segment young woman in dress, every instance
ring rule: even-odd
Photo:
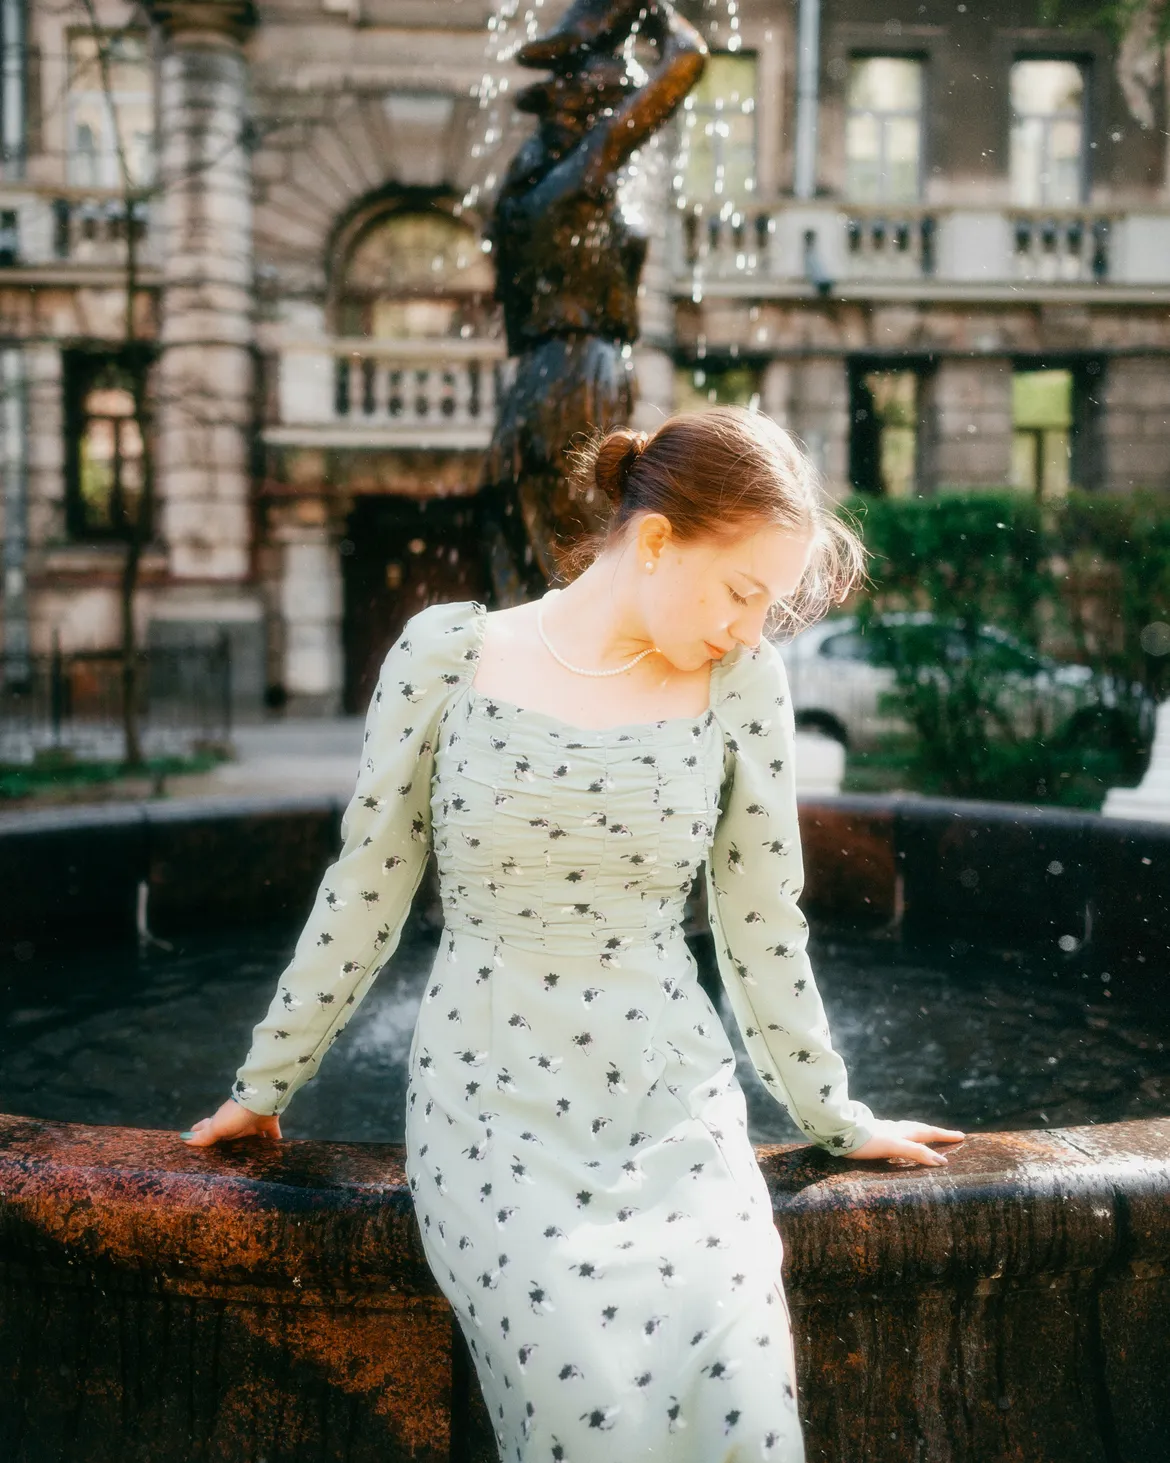
[[[394,948],[433,847],[446,920],[409,1049],[405,1164],[426,1257],[466,1336],[504,1463],[733,1463],[803,1461],[790,1317],[781,1279],[783,1249],[748,1130],[733,1050],[682,934],[684,903],[701,864],[722,983],[756,1073],[814,1143],[839,1157],[946,1163],[928,1144],[965,1134],[914,1120],[880,1120],[849,1092],[809,963],[793,761],[794,725],[783,660],[764,628],[802,625],[836,603],[862,573],[862,546],[821,500],[812,470],[789,436],[762,414],[722,408],[671,417],[651,436],[618,428],[579,451],[576,491],[602,490],[616,506],[606,531],[565,560],[570,582],[535,601],[489,614],[474,600],[432,605],[412,616],[388,654],[369,710],[360,773],[343,825],[343,843],[226,1102],[184,1137],[197,1147],[252,1134],[280,1138],[280,1113],[317,1067]]]

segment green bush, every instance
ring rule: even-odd
[[[850,604],[894,671],[893,706],[917,733],[907,769],[921,790],[969,796],[1098,804],[1102,787],[1139,780],[1148,761],[1154,703],[1170,693],[1170,504],[1157,495],[1105,496],[1075,492],[1049,505],[1007,490],[978,490],[920,499],[851,498],[846,505],[857,522],[871,555],[871,584]],[[1090,667],[1091,676],[1058,721],[978,632],[990,624],[1045,653]],[[874,616],[889,610],[926,610],[943,622],[963,654],[940,655],[938,632],[883,638]]]

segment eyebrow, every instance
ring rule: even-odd
[[[766,594],[770,594],[769,587],[757,579],[753,576],[748,574],[744,571],[737,571],[741,576]]]

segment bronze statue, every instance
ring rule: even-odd
[[[506,606],[542,593],[557,576],[558,550],[603,523],[605,504],[572,497],[566,479],[566,452],[579,432],[628,423],[636,396],[629,346],[637,337],[637,289],[648,240],[617,204],[617,172],[630,155],[670,117],[702,74],[708,49],[698,32],[663,0],[576,0],[553,30],[519,48],[519,64],[550,69],[554,75],[527,86],[515,99],[516,108],[536,114],[540,125],[515,156],[501,185],[489,230],[510,355],[518,358],[514,383],[500,404],[493,438],[481,472],[480,499],[487,580],[495,603]],[[658,62],[650,72],[619,54],[642,10],[647,10],[640,32],[657,47]]]

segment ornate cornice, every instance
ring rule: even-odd
[[[241,42],[246,39],[257,23],[257,11],[253,0],[147,0],[147,7],[153,19],[168,37],[181,33],[223,36]]]

